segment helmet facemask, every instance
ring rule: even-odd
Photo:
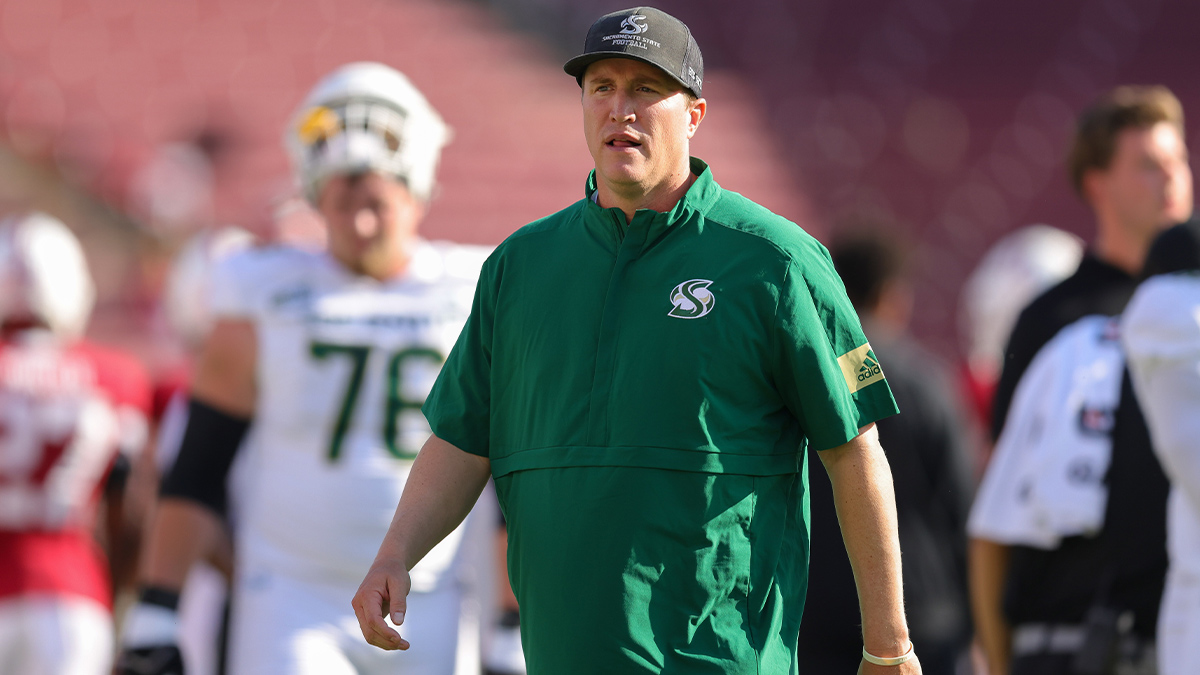
[[[317,203],[323,183],[332,176],[374,171],[403,182],[413,196],[422,201],[430,200],[441,149],[449,137],[449,129],[417,89],[400,73],[382,64],[358,63],[345,66],[319,82],[299,110],[289,131],[287,143],[300,184],[310,203]]]

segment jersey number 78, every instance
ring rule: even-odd
[[[385,446],[389,453],[400,459],[413,459],[419,449],[404,448],[398,440],[399,432],[398,420],[403,411],[415,409],[419,411],[425,401],[404,397],[402,381],[405,365],[412,359],[423,359],[440,367],[446,358],[438,351],[427,347],[415,347],[397,351],[389,357],[386,373],[387,378],[383,427],[381,431]],[[310,353],[314,358],[322,360],[336,355],[350,359],[352,367],[331,436],[327,453],[330,462],[339,459],[342,444],[351,422],[358,400],[371,347],[312,342],[310,346]]]

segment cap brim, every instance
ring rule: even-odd
[[[588,66],[597,61],[613,58],[621,58],[640,61],[656,67],[669,76],[686,90],[696,95],[694,90],[678,76],[664,69],[657,63],[649,59],[621,51],[603,51],[601,52],[593,52],[579,55],[567,61],[563,67],[564,72],[576,78],[578,82],[582,83],[582,78]]]

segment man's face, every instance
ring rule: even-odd
[[[1187,148],[1176,127],[1165,122],[1144,129],[1128,128],[1118,133],[1113,159],[1107,169],[1094,171],[1091,188],[1094,204],[1106,203],[1122,225],[1133,233],[1150,238],[1167,226],[1186,220],[1191,215],[1193,206],[1192,177],[1188,162]]]
[[[582,97],[586,141],[595,163],[598,178],[615,189],[634,187],[646,192],[663,183],[680,170],[687,171],[689,141],[704,115],[704,100],[693,101],[682,86],[659,68],[640,61],[624,58],[611,58],[598,61],[587,67],[582,83]]]
[[[375,173],[333,176],[322,187],[317,207],[327,223],[329,252],[340,262],[354,272],[378,278],[387,278],[401,272],[407,263],[417,236],[417,228],[425,212],[424,204],[411,196],[403,182]]]

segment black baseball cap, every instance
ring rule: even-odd
[[[667,73],[698,97],[702,96],[703,60],[700,50],[688,27],[682,21],[654,7],[638,7],[604,15],[593,23],[585,39],[584,52],[564,63],[564,71],[581,82],[587,66],[596,61],[609,58],[628,58],[642,61],[658,67]]]

